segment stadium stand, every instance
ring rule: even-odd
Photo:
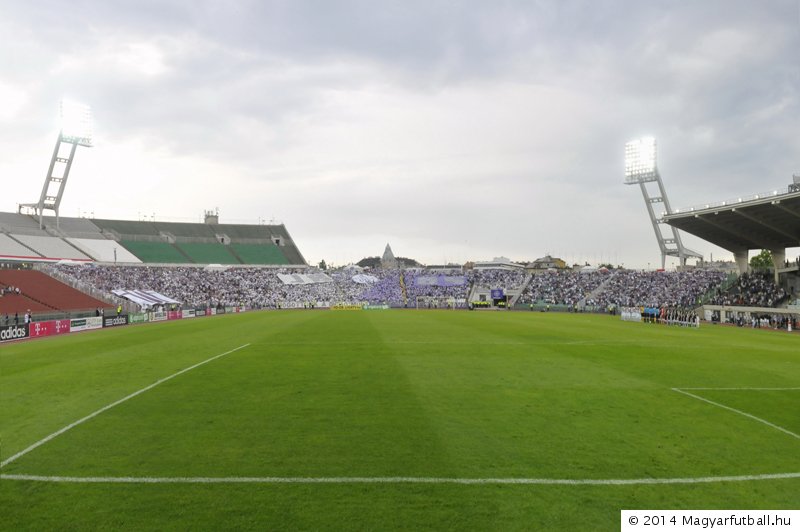
[[[107,303],[87,295],[39,271],[31,270],[0,270],[0,285],[7,286],[12,286],[20,288],[21,294],[49,310],[70,311],[68,310],[101,308],[110,307]],[[26,306],[21,300],[17,302],[23,305],[17,311],[23,312],[29,309],[34,310],[33,306]]]
[[[202,264],[240,264],[240,261],[235,256],[230,253],[227,246],[216,243],[194,242],[185,242],[175,245],[195,263]]]
[[[221,264],[306,265],[305,261],[283,225],[251,225],[131,221],[95,219],[94,223],[104,235],[111,235],[119,239],[124,246],[145,263],[193,263],[202,264],[217,263]],[[162,244],[173,244],[177,247],[170,251]],[[176,249],[182,258],[173,253]]]
[[[49,236],[34,235],[12,234],[11,236],[43,257],[53,259],[87,260],[91,260],[91,258],[60,238]]]
[[[121,240],[120,244],[143,262],[148,263],[168,263],[179,264],[192,262],[189,258],[183,254],[173,245],[165,242],[147,241]]]
[[[280,226],[252,225],[228,224],[215,226],[219,233],[225,234],[234,240],[245,241],[249,240],[256,241],[269,241],[274,243],[273,237],[278,237],[282,236],[272,229]]]
[[[30,298],[24,294],[6,293],[0,294],[0,315],[6,315],[23,314],[28,311],[35,312],[49,312],[54,309]],[[6,289],[5,285],[1,285],[0,289]]]
[[[405,272],[403,282],[406,292],[407,301],[412,305],[420,298],[452,298],[465,301],[470,291],[471,279],[475,272],[471,272],[467,275],[450,276],[440,275],[433,275],[429,272],[409,270]]]
[[[231,268],[211,270],[195,266],[106,266],[92,265],[53,265],[48,267],[71,280],[104,293],[114,290],[153,290],[188,305],[247,305],[256,308],[281,308],[327,304],[387,304],[394,307],[416,306],[419,298],[452,298],[465,301],[473,288],[480,285],[511,290],[525,286],[517,303],[527,306],[532,304],[562,306],[571,310],[576,306],[603,312],[612,307],[648,306],[653,307],[693,308],[716,297],[728,305],[776,305],[786,302],[785,294],[764,275],[741,277],[727,290],[723,290],[728,274],[722,271],[701,269],[679,272],[621,270],[586,272],[568,271],[543,273],[525,278],[523,273],[498,270],[468,271],[458,275],[434,275],[424,270],[375,269],[364,272],[344,269],[315,274],[310,269],[276,268]]]
[[[39,228],[39,222],[32,217],[27,215],[12,213],[0,213],[0,231],[7,233],[32,235],[49,236],[45,230]]]
[[[289,260],[282,252],[280,247],[272,243],[256,244],[243,244],[234,242],[230,246],[232,252],[240,259],[243,264],[289,264]]]
[[[79,218],[61,217],[57,226],[55,217],[44,216],[44,221],[45,227],[62,235],[75,238],[98,239],[105,239],[107,238],[95,224],[90,219],[84,218]]]
[[[773,282],[772,275],[765,273],[754,272],[742,274],[728,290],[714,295],[710,302],[718,305],[764,307],[776,307],[786,301],[788,297],[785,291]]]
[[[16,240],[5,234],[0,233],[0,257],[15,258],[40,258],[41,256],[31,249],[25,246]]]
[[[551,272],[526,277],[524,273],[499,270],[468,271],[458,275],[434,275],[424,270],[372,269],[365,272],[341,269],[315,276],[309,269],[277,268],[230,268],[210,271],[196,266],[130,267],[54,265],[54,270],[107,294],[116,289],[137,290],[153,290],[187,304],[249,305],[258,308],[283,308],[323,302],[327,304],[387,304],[395,307],[416,306],[419,298],[451,298],[467,301],[476,286],[517,290],[525,287],[516,303],[527,306],[532,304],[587,308],[588,310],[605,311],[612,307],[640,306],[693,308],[716,297],[723,297],[726,305],[756,304],[773,306],[786,301],[785,293],[769,282],[768,276],[740,278],[731,288],[732,292],[723,290],[728,274],[721,271],[700,269],[681,272],[653,272],[629,270],[582,272],[573,271]],[[286,279],[307,279],[300,285]]]
[[[120,220],[97,219],[93,219],[93,223],[103,232],[113,232],[122,235],[144,235],[159,236],[159,232],[153,223],[147,222]]]
[[[114,250],[118,251],[115,261],[125,263],[209,264],[285,265],[306,266],[305,260],[289,235],[284,225],[259,225],[141,221],[60,217],[57,224],[55,217],[44,217],[44,226],[40,229],[38,219],[30,215],[13,213],[0,213],[0,258],[37,260],[44,259],[94,260],[100,262],[115,262]]]
[[[113,240],[103,239],[81,238],[67,238],[66,240],[97,261],[102,262],[141,263],[139,259],[119,243]]]
[[[175,237],[207,239],[211,242],[216,241],[216,234],[212,227],[206,224],[196,223],[181,223],[159,222],[151,222],[158,232],[165,232],[175,236]]]
[[[614,305],[618,307],[643,306],[653,307],[666,306],[687,308],[696,306],[705,294],[714,291],[727,277],[726,273],[714,270],[693,270],[686,272],[643,271],[623,270],[616,271],[600,293],[595,296],[593,301],[586,303],[604,307]]]
[[[526,304],[536,303],[554,305],[564,305],[573,307],[582,301],[608,278],[610,274],[599,271],[585,273],[570,271],[556,271],[552,272],[544,272],[533,276],[520,297],[519,302]]]

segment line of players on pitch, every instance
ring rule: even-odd
[[[623,321],[630,321],[662,324],[689,327],[699,327],[700,318],[695,311],[686,309],[663,307],[621,307],[621,317]]]

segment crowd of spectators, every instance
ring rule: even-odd
[[[289,290],[293,295],[301,295],[302,289],[298,290],[296,286],[284,285],[277,276],[277,271],[254,269],[233,268],[225,270],[212,270],[188,267],[135,267],[80,265],[61,265],[53,267],[61,274],[107,292],[117,289],[134,290],[152,290],[181,302],[187,306],[207,305],[211,306],[244,304],[256,307],[264,307],[274,305],[276,301],[289,295]],[[280,273],[293,273],[289,270],[280,270]]]
[[[684,272],[617,270],[600,292],[586,303],[603,308],[610,306],[633,306],[687,308],[698,305],[704,294],[719,287],[727,276],[723,271],[696,269]]]
[[[328,273],[334,282],[335,294],[333,298],[321,299],[325,301],[335,301],[350,304],[365,302],[373,304],[387,304],[391,306],[400,306],[404,303],[402,285],[400,279],[401,271],[396,269],[377,269],[369,270],[368,274],[354,275],[353,271],[343,270],[335,271]]]
[[[698,269],[682,272],[620,270],[587,272],[568,271],[548,272],[531,276],[524,271],[500,270],[476,270],[439,275],[425,270],[374,269],[362,273],[346,270],[329,271],[325,281],[306,284],[285,284],[278,274],[308,273],[308,270],[252,268],[205,269],[195,267],[105,266],[91,265],[56,265],[50,266],[62,275],[106,292],[116,289],[155,291],[190,306],[245,305],[256,308],[276,308],[344,304],[385,304],[396,307],[414,306],[420,298],[438,298],[466,302],[473,288],[489,289],[502,288],[507,292],[523,289],[517,302],[522,304],[545,303],[549,305],[583,306],[601,309],[636,306],[686,308],[696,306],[707,293],[715,294],[709,302],[728,305],[775,306],[787,296],[769,277],[757,274],[742,275],[730,291],[719,290],[727,275],[721,271]]]
[[[437,275],[421,270],[409,270],[404,272],[404,284],[410,307],[415,304],[420,298],[449,299],[466,302],[470,289],[469,277],[463,274],[453,275]]]
[[[725,292],[715,294],[711,300],[712,304],[732,306],[773,307],[783,302],[787,296],[786,292],[775,284],[770,273],[755,272],[742,274],[731,289]]]
[[[565,305],[571,307],[577,305],[601,285],[611,275],[605,270],[592,272],[556,271],[549,271],[533,276],[520,298],[520,302],[527,304],[534,303],[545,303],[549,305]]]
[[[514,290],[522,288],[530,275],[524,270],[488,269],[470,270],[468,279],[470,283],[478,287],[486,289],[501,288],[508,290]]]

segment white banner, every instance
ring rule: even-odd
[[[374,276],[365,274],[357,274],[352,277],[352,281],[358,284],[373,284],[378,282],[378,278]]]
[[[324,283],[330,283],[334,281],[326,274],[322,273],[304,274],[284,274],[280,273],[276,275],[285,285],[300,285]]]

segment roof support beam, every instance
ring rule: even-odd
[[[781,204],[780,202],[775,202],[774,205],[779,209],[793,216],[793,217],[800,218],[800,213],[799,213],[793,209]]]
[[[733,236],[734,240],[747,241],[749,249],[764,249],[764,244],[751,239],[738,232],[732,230],[722,224],[713,221],[704,215],[696,215],[696,218],[712,226],[726,234]],[[741,246],[734,247],[726,247],[729,251],[734,252],[741,249]]]
[[[784,237],[791,239],[797,240],[797,236],[784,231],[772,225],[742,211],[734,208],[732,211],[733,213],[764,227]]]

